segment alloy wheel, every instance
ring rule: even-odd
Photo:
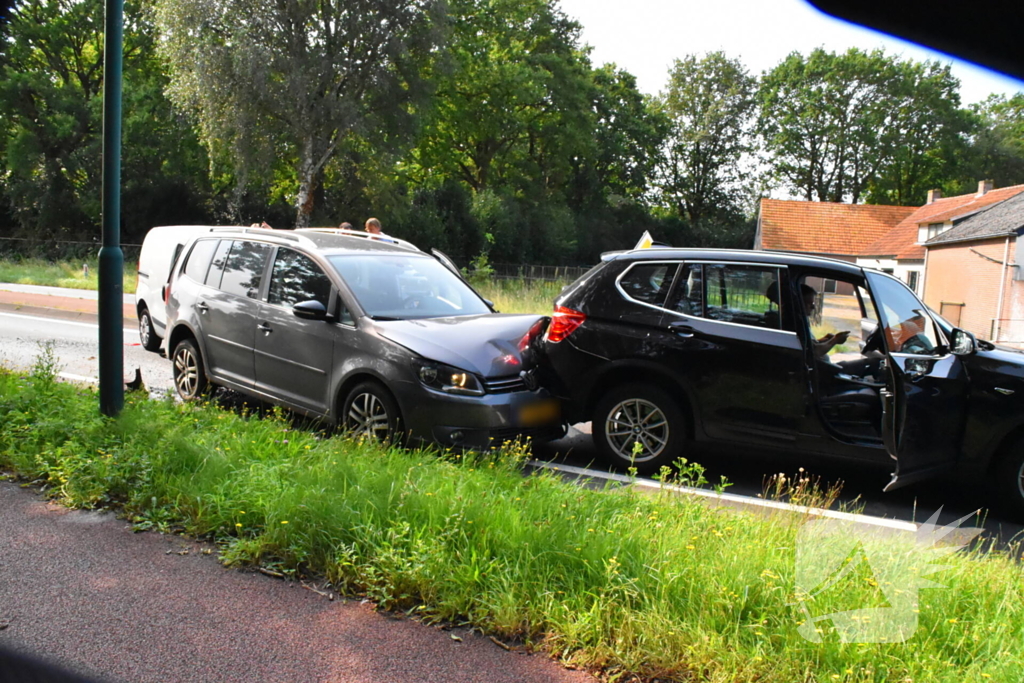
[[[149,346],[150,342],[150,334],[151,324],[148,312],[143,312],[139,317],[139,330],[141,345],[145,348]]]
[[[387,439],[390,434],[390,420],[387,409],[379,397],[369,391],[358,394],[351,400],[347,414],[346,426],[353,435],[381,440]]]
[[[197,395],[200,381],[199,377],[200,371],[198,360],[193,350],[187,346],[180,346],[174,357],[174,379],[178,392],[181,396],[191,398]]]
[[[669,441],[670,429],[667,417],[657,405],[644,399],[630,398],[617,403],[607,414],[605,425],[605,435],[610,446],[624,461],[645,462],[656,458],[661,455]]]

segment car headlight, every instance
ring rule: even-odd
[[[451,394],[479,396],[485,393],[481,383],[475,375],[466,371],[439,363],[423,362],[418,367],[418,379],[429,388]]]

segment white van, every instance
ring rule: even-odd
[[[145,350],[159,351],[166,329],[166,316],[163,292],[173,265],[179,256],[183,247],[193,236],[213,230],[213,226],[163,226],[150,229],[145,236],[138,264],[138,275],[136,293],[136,306],[141,342]]]

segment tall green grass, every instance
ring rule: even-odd
[[[484,297],[492,301],[499,312],[506,313],[534,313],[548,315],[553,311],[553,302],[567,283],[563,282],[531,281],[510,279],[504,280],[500,279],[478,284],[477,289]]]
[[[0,282],[8,283],[94,290],[98,290],[98,260],[94,258],[77,261],[61,261],[53,262],[36,258],[0,259]],[[136,287],[137,273],[137,263],[127,261],[124,265],[123,285],[125,293],[133,293]]]
[[[299,429],[278,414],[260,418],[223,411],[212,405],[183,404],[131,394],[119,419],[101,418],[93,390],[56,382],[52,362],[43,357],[32,374],[0,373],[0,466],[45,487],[48,494],[76,507],[119,507],[141,528],[178,529],[216,541],[227,564],[258,563],[283,572],[325,575],[339,591],[367,596],[384,608],[409,611],[427,620],[463,622],[504,638],[521,640],[568,663],[603,671],[610,680],[646,679],[719,682],[1018,681],[1024,666],[1024,586],[1020,567],[1004,554],[975,551],[943,559],[953,566],[935,577],[950,588],[922,590],[918,633],[907,643],[842,644],[825,630],[823,643],[805,641],[796,630],[804,618],[794,586],[794,550],[801,517],[766,518],[716,510],[666,492],[646,497],[629,488],[597,491],[567,484],[549,474],[522,475],[523,449],[474,456],[395,449]],[[822,613],[859,606],[876,594],[863,576],[812,607]]]

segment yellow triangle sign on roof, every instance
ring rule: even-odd
[[[645,231],[636,245],[633,249],[645,249],[649,248],[653,246],[653,239],[649,232],[650,231]]]

